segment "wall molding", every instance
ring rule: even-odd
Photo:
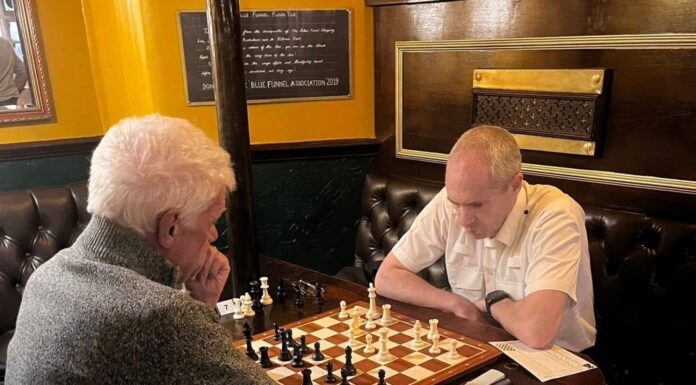
[[[0,144],[0,161],[8,161],[72,155],[90,154],[94,149],[101,139],[101,135],[93,137],[66,139],[36,142],[5,144]]]

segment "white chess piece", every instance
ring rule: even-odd
[[[376,358],[377,361],[382,363],[387,362],[393,359],[393,355],[388,351],[388,347],[387,345],[388,341],[387,336],[388,330],[386,327],[382,327],[379,332],[380,336],[379,344],[380,342],[379,352]]]
[[[340,300],[340,309],[341,309],[338,316],[339,319],[345,319],[350,317],[350,316],[346,310],[346,305],[347,307],[346,301],[342,300],[341,302]]]
[[[430,319],[429,321],[430,327],[429,331],[427,335],[427,339],[432,340],[434,335],[439,334],[438,327],[439,320],[437,319]]]
[[[262,305],[270,305],[274,302],[268,291],[269,287],[268,282],[268,277],[261,277],[260,279],[261,283],[262,295],[260,301]]]
[[[246,301],[246,312],[244,313],[245,317],[252,317],[255,315],[255,311],[253,310],[252,305],[253,302],[249,293],[245,293],[244,298],[245,303]]]
[[[348,343],[349,346],[354,349],[359,345],[359,341],[355,338],[356,336],[356,330],[351,329],[350,331],[349,329],[349,335],[350,337]]]
[[[375,348],[372,345],[372,336],[371,334],[367,334],[366,337],[366,345],[364,349],[364,353],[367,354],[371,354],[375,352]]]
[[[234,308],[234,310],[233,319],[237,320],[245,318],[241,299],[239,298],[233,298]]]
[[[391,305],[389,304],[385,304],[381,306],[383,311],[382,317],[379,321],[379,325],[386,326],[394,322],[394,319],[392,318],[390,310],[391,310]]]
[[[439,346],[439,342],[440,338],[439,334],[434,334],[432,338],[432,344],[428,352],[432,354],[438,354],[442,351],[441,350]]]
[[[371,319],[369,317],[365,325],[365,328],[369,330],[371,329],[375,329],[376,327],[376,323]]]
[[[461,356],[457,351],[457,342],[455,339],[451,339],[450,342],[450,350],[446,358],[450,360],[455,360],[460,358]]]
[[[357,306],[355,306],[352,311],[352,320],[350,329],[353,330],[358,330],[360,325],[360,316],[359,311]]]
[[[368,289],[369,304],[369,308],[366,314],[366,319],[370,320],[379,318],[379,314],[376,305],[376,289],[371,281]]]
[[[413,328],[414,338],[410,344],[411,347],[417,350],[423,348],[423,347],[428,344],[421,339],[422,333],[422,329],[421,324],[419,320],[416,320],[416,321]]]

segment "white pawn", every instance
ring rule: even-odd
[[[429,353],[434,354],[438,354],[442,351],[441,350],[439,346],[439,342],[440,338],[439,334],[435,334],[432,338],[432,345],[429,350]]]
[[[253,310],[252,305],[253,302],[249,293],[245,293],[244,298],[245,303],[246,301],[246,308],[245,317],[252,317],[255,315],[255,311]]]
[[[263,305],[270,305],[274,302],[268,291],[269,287],[268,282],[268,277],[262,277],[260,278],[261,284],[260,288],[263,290],[261,300],[260,298],[260,303]]]
[[[381,306],[383,311],[382,317],[379,321],[379,325],[386,326],[394,322],[394,319],[392,318],[390,310],[391,310],[391,305],[389,304],[385,304]]]
[[[455,339],[451,339],[450,342],[450,350],[446,358],[449,360],[455,360],[460,358],[461,356],[457,351],[457,342]]]
[[[439,334],[437,327],[439,322],[439,320],[437,319],[430,319],[429,321],[430,327],[429,331],[427,335],[427,339],[432,340],[434,335]]]
[[[233,298],[234,310],[233,319],[237,320],[245,318],[241,299],[239,298]]]
[[[346,301],[342,300],[340,303],[340,312],[338,316],[339,319],[345,319],[350,317],[346,309],[347,306]]]
[[[364,349],[364,353],[367,354],[371,354],[375,352],[375,350],[373,346],[372,345],[372,336],[371,334],[367,334],[366,337],[366,345]]]

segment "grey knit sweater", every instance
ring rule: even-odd
[[[135,233],[107,219],[95,216],[73,246],[60,252],[36,270],[27,283],[18,317],[15,334],[9,345],[6,378],[6,385],[25,384],[275,384],[259,367],[230,346],[230,336],[215,320],[214,311],[175,288],[177,270]]]

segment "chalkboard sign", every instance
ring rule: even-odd
[[[241,12],[241,22],[246,94],[249,103],[296,100],[349,98],[351,93],[350,37],[350,10],[265,10]],[[214,104],[214,94],[208,29],[205,11],[181,11],[179,18],[188,104]]]

